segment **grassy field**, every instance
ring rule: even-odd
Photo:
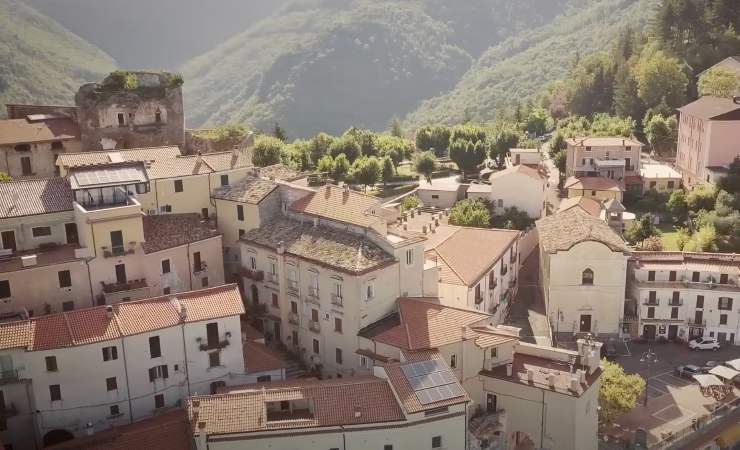
[[[677,238],[678,234],[676,226],[671,223],[661,223],[658,227],[662,234],[661,236],[663,243],[664,250],[669,251],[675,251],[679,250],[677,243]]]

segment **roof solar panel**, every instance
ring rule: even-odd
[[[415,392],[417,398],[422,405],[441,401],[459,397],[464,395],[462,388],[458,383],[453,383],[445,385],[434,387],[427,389],[423,389]]]

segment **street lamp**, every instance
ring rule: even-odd
[[[647,406],[648,400],[648,384],[650,377],[650,368],[652,363],[658,363],[657,355],[653,352],[650,347],[647,352],[643,353],[639,361],[647,364],[647,376],[645,380],[646,385],[645,388],[644,406]]]

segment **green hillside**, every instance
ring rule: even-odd
[[[426,101],[415,111],[407,116],[408,126],[416,126],[433,123],[457,123],[464,120],[485,121],[493,119],[497,113],[518,103],[523,105],[530,98],[540,92],[551,82],[564,78],[577,59],[611,47],[620,33],[628,26],[635,30],[645,29],[660,0],[582,0],[571,4],[561,15],[547,25],[521,33],[487,50],[462,78],[455,88],[448,93]]]
[[[271,129],[276,121],[293,137],[307,136],[319,131],[337,133],[351,126],[384,129],[393,115],[402,116],[416,109],[422,100],[442,94],[453,88],[483,50],[512,35],[548,22],[569,0],[472,0],[451,5],[449,1],[436,0],[386,1],[359,0],[294,1],[273,16],[264,20],[209,52],[189,62],[183,69],[188,124],[192,126],[211,125],[232,121],[245,122],[256,128]]]
[[[0,0],[0,104],[29,102],[40,103],[68,104],[72,102],[75,93],[82,82],[100,79],[115,67],[115,62],[102,51],[73,34],[51,19],[43,15],[24,3],[14,0]],[[5,114],[4,107],[0,113]]]

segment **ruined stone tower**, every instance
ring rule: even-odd
[[[87,151],[173,145],[184,146],[184,114],[181,88],[182,80],[180,76],[165,72],[135,72],[115,71],[108,76],[100,83],[91,83],[82,85],[75,96],[83,151]]]

